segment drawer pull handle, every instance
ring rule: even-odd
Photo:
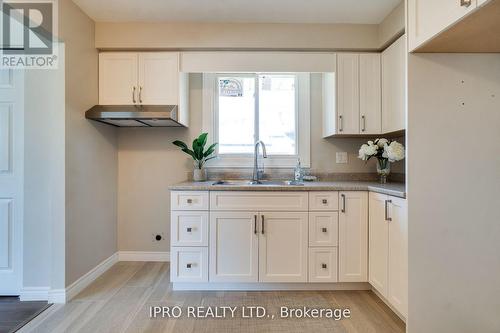
[[[392,219],[393,218],[389,217],[388,210],[388,204],[391,204],[392,202],[392,200],[385,200],[385,220],[388,221],[392,221]]]
[[[264,236],[265,231],[264,228],[264,219],[265,219],[264,215],[261,215],[261,223],[262,229],[261,227],[261,232]]]
[[[327,228],[325,227],[323,227],[322,230],[323,233],[326,233],[327,232]]]
[[[190,204],[194,201],[191,199],[187,199],[187,203]]]
[[[323,263],[322,264],[322,268],[325,269],[327,268],[327,264]]]
[[[329,203],[328,202],[328,200],[326,199],[322,199],[322,203],[325,204]]]
[[[345,194],[341,194],[342,203],[342,207],[341,212],[344,213],[346,212],[346,198]]]
[[[257,234],[257,215],[254,215],[254,234]]]
[[[187,230],[187,232],[192,232],[192,228],[190,227],[188,227]]]
[[[186,264],[186,268],[191,269],[192,268],[192,264],[191,263],[187,263],[189,264]]]

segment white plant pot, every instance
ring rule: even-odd
[[[206,170],[202,168],[203,169],[195,168],[193,172],[193,180],[197,182],[201,181],[205,181],[207,179],[207,175]]]

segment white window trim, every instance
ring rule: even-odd
[[[290,168],[295,166],[297,162],[297,158],[300,158],[301,165],[306,168],[310,167],[310,73],[296,73],[298,85],[298,97],[297,140],[298,144],[297,151],[297,155],[284,156],[270,155],[264,162],[266,167],[277,168]],[[215,81],[217,74],[213,73],[203,73],[202,115],[202,131],[209,133],[209,139],[211,144],[214,139],[216,131],[216,112],[215,114],[216,98]],[[229,155],[223,156],[210,160],[206,165],[207,168],[253,168],[253,154],[249,155]]]

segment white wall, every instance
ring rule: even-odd
[[[405,1],[401,1],[401,3],[392,10],[387,16],[378,26],[378,33],[379,43],[380,47],[385,48],[391,44],[404,33],[405,29]]]
[[[361,49],[374,50],[379,48],[378,25],[358,24],[274,24],[252,23],[144,23],[137,22],[118,23],[96,22],[96,47],[102,49],[148,49],[152,48],[169,49],[291,49],[295,50],[306,49]]]
[[[65,186],[64,169],[64,158],[65,114],[64,60],[63,45],[60,44],[59,70],[25,70],[25,174],[24,185],[23,288],[52,288],[56,289],[64,287],[65,268],[64,249],[64,214],[65,210],[64,199]]]
[[[118,233],[118,250],[135,251],[169,251],[170,213],[170,200],[168,186],[186,180],[193,167],[192,160],[171,143],[177,139],[190,142],[201,132],[202,84],[201,74],[190,74],[190,123],[188,128],[151,128],[119,129]],[[311,80],[311,158],[312,168],[316,171],[342,173],[374,173],[376,168],[373,160],[367,164],[357,158],[359,146],[367,140],[358,138],[322,139],[320,130],[322,113],[322,82],[320,74],[313,74]],[[349,164],[335,164],[335,154],[338,150],[349,152]],[[399,162],[394,165],[394,172],[404,172],[404,162]],[[153,234],[163,232],[165,239],[159,242],[153,241]]]
[[[408,159],[409,247],[409,310],[408,333],[430,332],[500,332],[500,326],[500,156],[500,54],[473,55],[469,54],[420,54],[409,56],[409,73],[408,144],[410,149]]]
[[[66,153],[65,165],[66,187],[66,232],[66,287],[93,268],[102,261],[116,252],[117,246],[116,206],[117,198],[117,150],[116,131],[112,127],[89,121],[83,116],[86,110],[98,103],[98,54],[94,46],[95,26],[93,21],[88,17],[71,1],[59,1],[59,22],[60,38],[66,43],[66,65],[65,69],[66,85],[66,135],[65,139]]]

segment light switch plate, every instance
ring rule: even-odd
[[[337,152],[336,155],[336,163],[339,164],[347,164],[348,162],[348,157],[347,152]]]

